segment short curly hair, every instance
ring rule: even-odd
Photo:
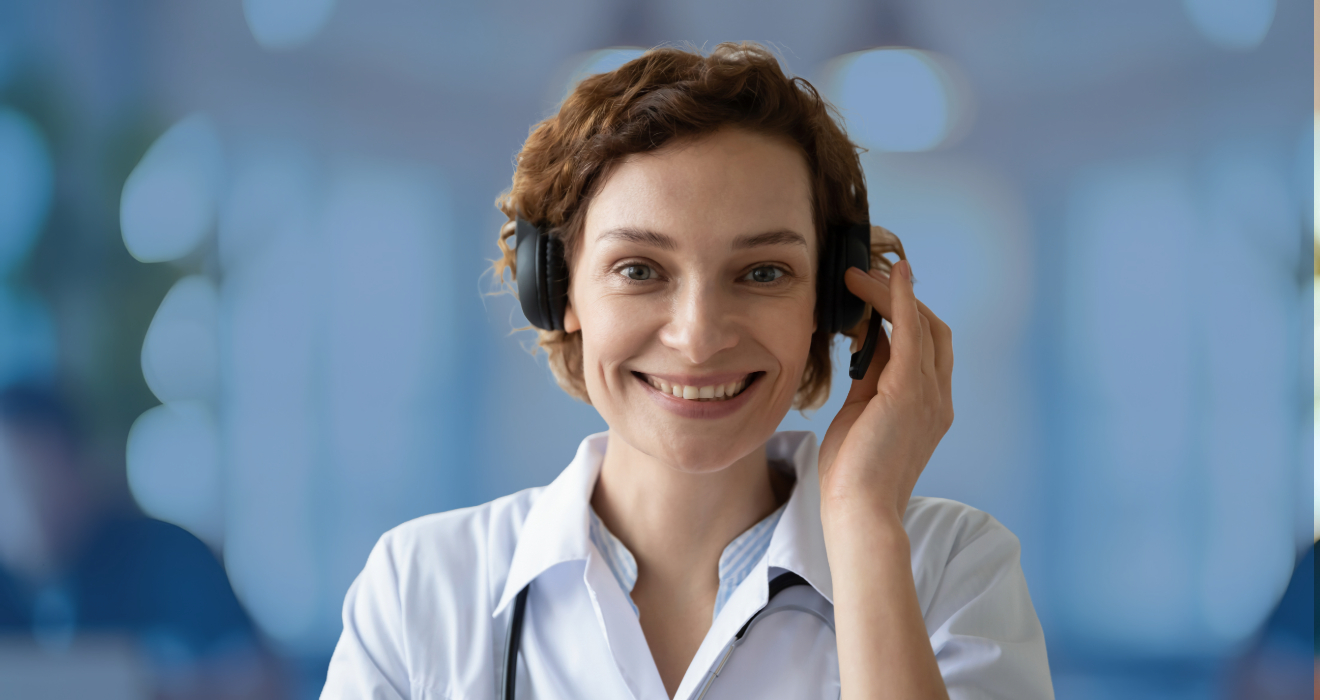
[[[672,47],[656,48],[612,71],[584,78],[567,96],[557,113],[534,126],[517,157],[512,187],[497,198],[496,207],[509,219],[500,229],[497,241],[502,256],[492,262],[496,279],[502,280],[507,269],[516,283],[516,251],[510,241],[518,214],[563,240],[566,260],[575,260],[589,199],[607,178],[612,166],[628,155],[654,151],[675,140],[698,137],[726,128],[737,128],[794,143],[804,157],[811,174],[813,217],[820,250],[831,225],[868,221],[867,192],[858,154],[862,150],[848,139],[837,113],[804,78],[787,76],[772,53],[757,43],[721,43],[708,55]],[[581,332],[538,330],[538,346],[547,352],[550,367],[560,386],[571,395],[590,404],[584,378]],[[830,333],[818,324],[794,404],[800,411],[818,407],[828,399],[831,381]],[[906,258],[900,240],[886,229],[872,226],[872,267],[891,268],[886,253]],[[842,333],[856,341],[865,330],[866,320]]]

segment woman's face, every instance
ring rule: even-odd
[[[684,472],[720,470],[764,444],[790,408],[807,362],[813,328],[817,261],[808,167],[798,151],[783,142],[744,131],[729,129],[619,162],[588,206],[580,248],[572,265],[566,330],[581,330],[586,387],[591,400],[617,439]]]

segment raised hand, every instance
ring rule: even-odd
[[[910,545],[902,520],[915,483],[953,419],[950,382],[953,361],[950,328],[914,297],[909,263],[900,260],[889,279],[877,270],[867,274],[853,267],[846,272],[846,286],[894,324],[891,339],[880,344],[864,378],[854,382],[843,407],[827,431],[820,450],[821,516],[833,583],[841,688],[843,699],[947,700],[948,694],[929,640],[913,577]]]
[[[881,335],[870,367],[863,379],[854,381],[842,409],[832,422],[821,444],[819,468],[823,509],[842,508],[880,509],[885,515],[896,515],[900,521],[917,480],[953,420],[951,377],[953,360],[950,328],[914,296],[910,265],[905,259],[894,266],[892,278],[877,269],[867,273],[855,268],[848,269],[844,279],[849,290],[868,303],[893,324],[892,338],[888,341]]]

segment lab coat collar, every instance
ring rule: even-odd
[[[820,508],[820,494],[818,470],[818,447],[815,434],[810,431],[781,431],[771,437],[766,446],[767,459],[786,462],[794,468],[797,482],[774,533],[767,554],[767,567],[778,567],[800,575],[828,600],[833,603],[832,578],[826,554]]]
[[[608,431],[590,435],[581,442],[574,458],[561,474],[544,489],[530,509],[518,539],[503,592],[493,614],[497,617],[519,592],[544,571],[560,563],[587,559],[590,548],[588,532],[591,496],[600,471],[608,439]]]
[[[498,616],[520,591],[543,572],[560,563],[587,559],[591,548],[588,531],[591,496],[600,471],[608,439],[608,431],[587,436],[580,444],[574,460],[538,497],[528,513],[516,546],[504,588],[493,615]],[[796,475],[796,484],[771,540],[767,554],[767,565],[798,573],[832,603],[832,580],[825,551],[820,512],[816,435],[809,431],[783,431],[772,436],[766,446],[768,459],[790,464]]]

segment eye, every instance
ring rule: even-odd
[[[632,264],[624,267],[621,271],[628,279],[635,281],[645,281],[651,279],[655,276],[654,270],[649,266],[641,264]]]
[[[771,283],[778,280],[785,274],[783,270],[777,267],[766,265],[754,269],[744,278],[759,283]]]

